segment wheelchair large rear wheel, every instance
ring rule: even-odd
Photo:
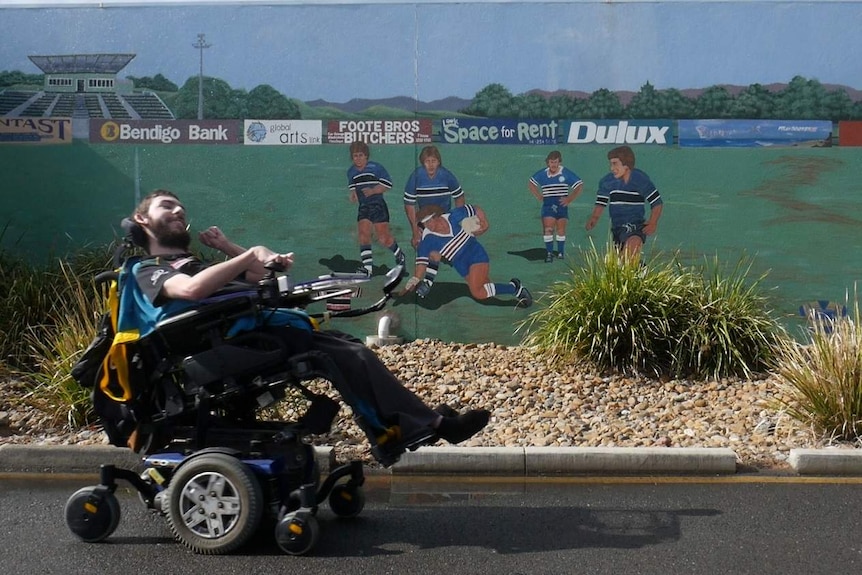
[[[209,453],[195,457],[180,466],[173,476],[165,498],[166,513],[169,526],[176,538],[197,553],[206,554],[224,554],[232,552],[248,541],[260,524],[264,508],[264,502],[260,483],[247,465],[234,457],[219,453]]]
[[[71,531],[83,541],[92,543],[102,541],[111,535],[116,529],[119,523],[121,515],[120,506],[115,494],[103,487],[85,487],[75,492],[67,501],[65,508],[65,517],[67,525]]]

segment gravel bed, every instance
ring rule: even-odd
[[[779,409],[779,401],[786,398],[777,379],[770,377],[754,380],[728,379],[700,381],[654,379],[589,373],[573,368],[554,368],[524,347],[489,344],[455,344],[429,340],[418,340],[412,343],[382,347],[376,350],[383,361],[414,392],[432,406],[445,402],[458,409],[483,407],[492,411],[492,418],[485,430],[460,446],[685,447],[724,447],[734,450],[741,465],[756,468],[784,468],[791,448],[823,447],[825,442]],[[49,416],[25,405],[23,386],[11,379],[0,385],[0,444],[105,444],[104,435],[96,428],[73,429],[51,424]],[[373,466],[363,435],[351,420],[349,409],[343,408],[330,433],[315,439],[316,444],[333,446],[340,461],[359,457]]]

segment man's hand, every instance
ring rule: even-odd
[[[430,292],[432,284],[428,280],[413,276],[408,281],[405,286],[404,291],[405,292],[415,291],[419,297],[425,298]]]
[[[212,226],[199,233],[199,241],[206,246],[225,252],[230,244],[230,242],[221,230],[216,226]]]
[[[421,280],[415,291],[419,297],[424,298],[430,293],[431,288],[432,284],[426,280]]]
[[[412,276],[405,285],[405,291],[413,291],[418,286],[421,281],[421,279],[415,276]]]

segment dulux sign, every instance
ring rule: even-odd
[[[673,122],[669,120],[592,120],[590,121],[571,121],[568,127],[566,141],[570,144],[604,144],[627,145],[638,144],[673,145]]]

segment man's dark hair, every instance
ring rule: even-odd
[[[631,169],[635,169],[635,154],[629,146],[620,146],[609,151],[607,155],[608,160],[615,159],[613,158],[619,159],[621,163]]]
[[[361,153],[370,158],[370,151],[369,146],[364,142],[360,141],[356,141],[352,143],[351,142],[349,150],[351,156],[356,153]]]
[[[136,214],[144,216],[147,215],[150,206],[152,202],[156,197],[165,196],[171,197],[179,201],[177,195],[170,191],[162,189],[157,189],[152,192],[142,199],[134,211],[133,216]]]

